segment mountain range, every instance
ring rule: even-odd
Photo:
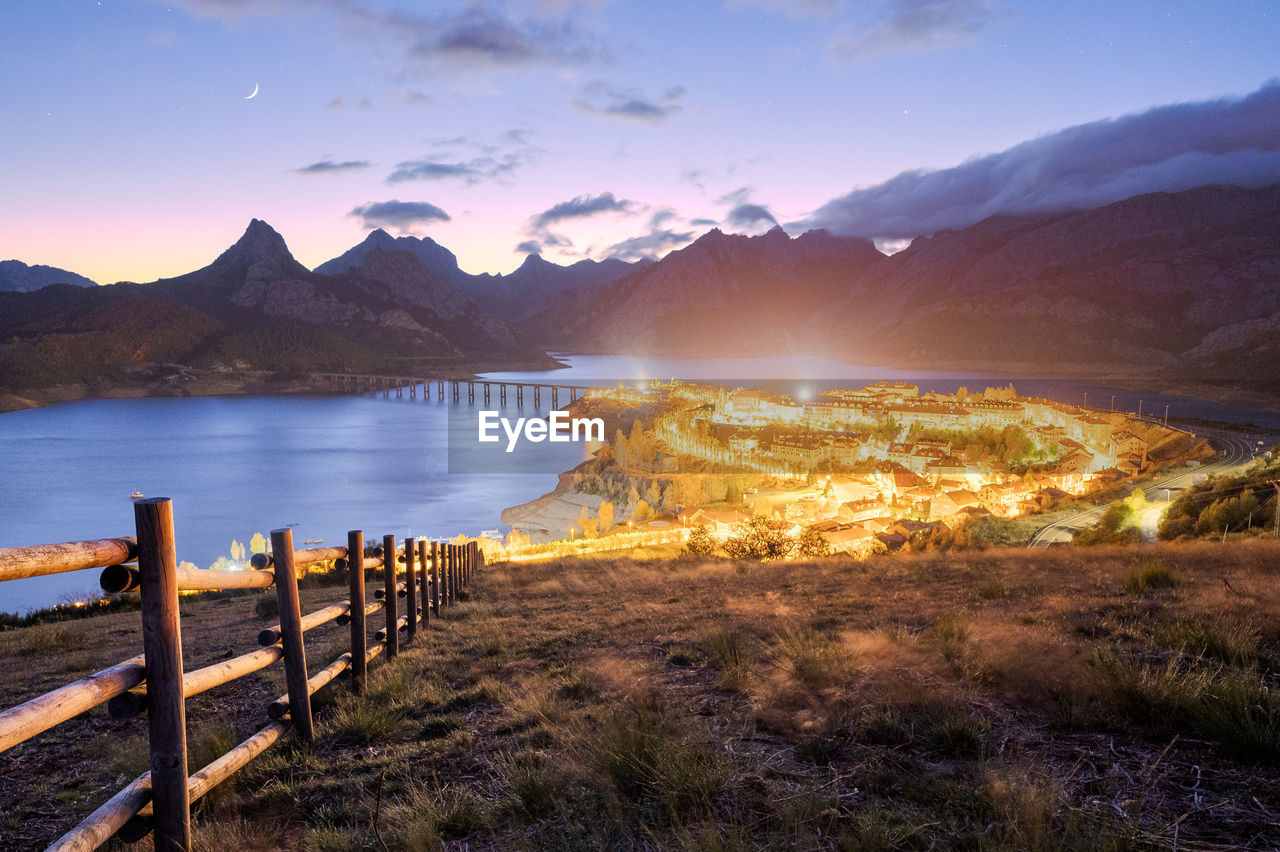
[[[34,387],[66,381],[106,380],[136,364],[159,362],[269,370],[409,371],[467,359],[528,363],[548,349],[625,354],[821,354],[865,364],[1052,374],[1109,373],[1249,387],[1280,395],[1280,379],[1272,377],[1280,343],[1280,185],[1254,189],[1210,185],[1179,193],[1136,196],[1104,207],[1051,214],[995,216],[968,228],[919,237],[898,254],[884,255],[869,240],[814,231],[792,238],[778,228],[756,238],[713,231],[656,262],[585,261],[562,267],[533,255],[507,276],[462,272],[453,253],[429,238],[393,237],[382,230],[311,271],[295,261],[280,233],[255,218],[238,241],[202,270],[148,284],[124,283],[101,287],[64,271],[6,261],[0,270],[26,290],[47,279],[54,284],[31,292],[0,292],[0,385]]]

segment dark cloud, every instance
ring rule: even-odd
[[[726,221],[728,225],[735,228],[750,229],[756,229],[765,225],[778,226],[777,220],[765,206],[757,204],[746,203],[737,205],[729,211]]]
[[[570,66],[592,62],[606,55],[596,35],[583,29],[580,16],[574,16],[572,7],[557,11],[545,9],[531,17],[519,19],[477,2],[455,12],[419,12],[415,4],[403,2],[400,8],[388,8],[368,0],[173,0],[173,4],[200,16],[215,17],[230,22],[242,17],[300,13],[322,8],[337,20],[345,38],[378,47],[380,54],[397,63],[403,75],[432,75],[439,70],[456,70],[527,67],[531,65]]]
[[[322,160],[294,170],[301,174],[323,174],[359,170],[367,168],[371,165],[368,161],[360,160],[344,161]]]
[[[715,200],[715,203],[725,205],[737,206],[749,203],[752,188],[745,186],[724,194]]]
[[[842,58],[852,58],[860,55],[895,49],[928,50],[959,43],[986,28],[1003,16],[1003,12],[991,0],[890,0],[880,20],[869,29],[858,32],[847,29],[838,34],[832,47],[833,55]]]
[[[680,232],[662,229],[651,229],[649,233],[622,241],[611,246],[608,252],[610,256],[629,261],[644,259],[655,259],[664,252],[680,247],[692,241],[694,237],[694,232]]]
[[[386,227],[393,227],[403,231],[411,229],[416,225],[425,225],[435,222],[446,222],[452,219],[443,209],[426,202],[404,202],[397,200],[390,201],[373,202],[353,208],[348,215],[361,218],[365,228]]]
[[[670,116],[683,110],[679,102],[685,92],[683,87],[677,86],[668,88],[657,98],[648,98],[634,90],[614,87],[599,81],[594,81],[583,87],[575,106],[586,113],[653,123],[662,123]]]
[[[1212,183],[1259,186],[1280,182],[1280,81],[1273,81],[1245,98],[1161,106],[1147,112],[1075,126],[1019,144],[1001,153],[977,157],[951,169],[906,171],[879,185],[852,191],[823,205],[801,226],[830,228],[833,232],[885,239],[909,238],[943,229],[966,227],[998,212],[1031,213],[1096,207],[1142,193],[1177,191]]]
[[[518,244],[515,249],[516,253],[527,254],[540,254],[543,245],[537,240],[527,240]]]
[[[521,153],[509,153],[496,157],[486,156],[458,162],[447,162],[435,159],[425,159],[411,160],[398,163],[387,179],[388,184],[414,180],[428,180],[459,179],[472,183],[495,178],[512,173],[525,164],[526,159]]]
[[[716,220],[704,218],[696,218],[691,220],[689,224],[692,226],[701,227],[714,227],[719,225],[720,223]]]
[[[515,68],[539,64],[554,65],[574,65],[593,61],[601,53],[592,35],[582,30],[580,22],[568,13],[517,20],[482,5],[473,5],[452,15],[423,15],[399,9],[384,13],[367,10],[364,19],[408,42],[406,56],[422,70],[427,71],[442,64],[451,67],[504,67]]]
[[[540,229],[566,219],[587,217],[607,212],[631,213],[636,206],[634,202],[616,199],[611,192],[605,192],[595,196],[581,195],[567,201],[559,203],[533,217],[532,222],[533,226]]]

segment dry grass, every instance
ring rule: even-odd
[[[978,558],[927,554],[868,561],[757,565],[688,558],[667,561],[583,560],[489,567],[463,604],[448,611],[391,665],[380,659],[371,672],[368,702],[336,694],[321,715],[317,743],[305,749],[288,740],[247,768],[233,791],[200,811],[196,836],[204,848],[221,836],[243,848],[368,849],[1047,849],[1272,848],[1280,844],[1280,717],[1275,680],[1280,651],[1280,542],[985,553]],[[37,845],[52,837],[10,833],[0,825],[0,845]],[[127,763],[131,747],[85,759],[83,766]],[[262,622],[243,604],[249,638]],[[21,817],[37,807],[25,798],[9,811]],[[93,637],[75,655],[92,655]]]

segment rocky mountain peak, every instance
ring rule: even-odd
[[[232,268],[246,268],[266,260],[294,260],[283,237],[265,221],[253,218],[241,238],[217,258],[212,265],[215,269]]]

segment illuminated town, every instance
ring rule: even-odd
[[[988,517],[1012,518],[1057,506],[1093,489],[1120,486],[1150,470],[1152,446],[1164,448],[1160,464],[1196,454],[1184,443],[1172,454],[1167,450],[1187,434],[1150,418],[1020,396],[1012,385],[971,392],[962,387],[953,394],[925,392],[910,382],[876,382],[863,387],[789,396],[760,389],[671,381],[593,390],[578,404],[593,413],[610,413],[624,425],[623,411],[636,415],[628,435],[620,428],[594,459],[574,472],[575,491],[615,499],[618,525],[597,523],[585,502],[581,516],[563,532],[566,538],[639,534],[635,522],[682,535],[701,527],[722,543],[752,517],[762,515],[794,537],[809,529],[820,533],[832,551],[862,556],[898,549],[909,541]],[[507,546],[526,544],[518,525]]]

